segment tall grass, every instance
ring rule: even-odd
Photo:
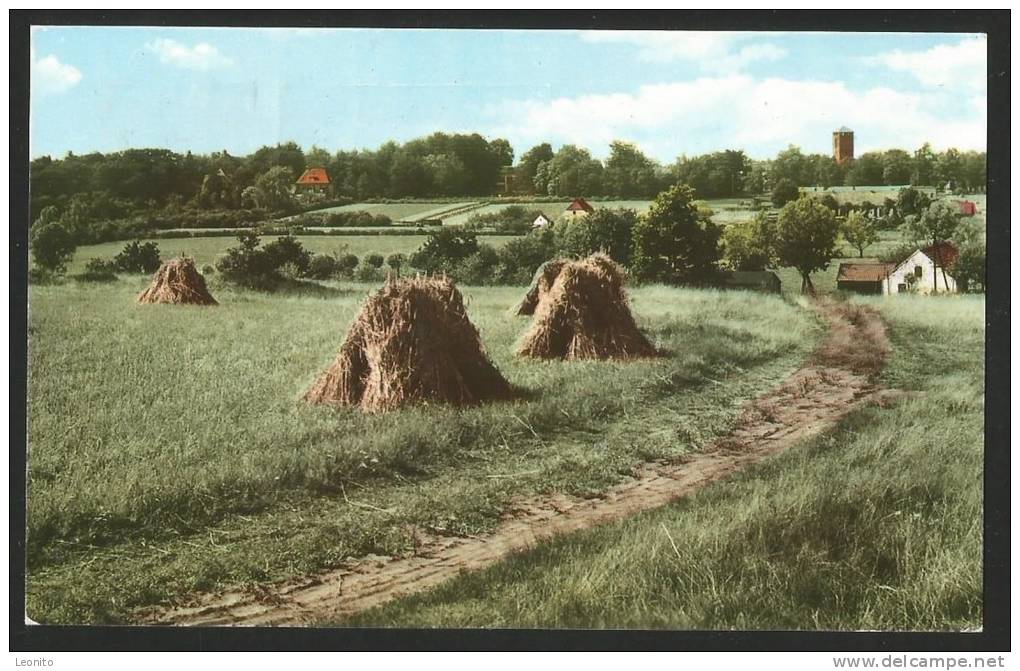
[[[826,435],[667,508],[546,544],[480,573],[461,578],[427,594],[399,601],[340,623],[346,625],[474,627],[584,627],[802,629],[953,630],[981,625],[982,527],[983,299],[899,297],[868,301],[889,319],[894,350],[884,381],[917,393],[891,407],[873,407],[856,412]]]
[[[510,496],[546,491],[598,493],[644,459],[684,454],[727,429],[742,400],[758,394],[799,365],[820,329],[811,314],[778,298],[749,294],[645,287],[632,292],[639,323],[670,357],[639,363],[538,363],[516,359],[511,350],[528,323],[506,312],[520,297],[514,288],[464,288],[468,311],[494,361],[512,383],[529,391],[527,400],[466,409],[428,406],[377,416],[305,406],[298,399],[317,374],[330,363],[369,285],[339,285],[317,297],[214,291],[219,307],[139,306],[132,300],[147,280],[127,277],[111,285],[32,286],[30,300],[28,559],[30,612],[39,621],[124,621],[129,607],[164,600],[180,592],[230,583],[283,577],[334,565],[348,556],[403,551],[413,542],[412,524],[453,533],[479,533],[495,525]],[[351,500],[368,503],[378,510],[350,505]]]

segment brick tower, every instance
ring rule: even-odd
[[[844,126],[833,132],[832,136],[833,146],[833,156],[838,165],[842,165],[854,159],[854,132],[850,129]]]

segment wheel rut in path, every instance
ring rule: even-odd
[[[815,304],[828,323],[828,334],[807,363],[778,386],[745,406],[732,431],[709,444],[704,450],[676,461],[644,463],[631,477],[607,490],[601,498],[581,499],[560,495],[513,500],[500,525],[489,535],[481,537],[455,537],[418,534],[421,541],[412,557],[369,557],[317,575],[264,585],[191,596],[184,604],[138,612],[141,621],[150,624],[308,626],[337,619],[434,587],[464,572],[485,568],[508,556],[558,536],[619,520],[643,511],[661,507],[824,431],[861,404],[883,401],[896,393],[877,386],[872,380],[881,369],[890,349],[883,322],[873,310],[859,306],[827,300]]]

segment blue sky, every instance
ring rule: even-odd
[[[513,31],[310,29],[209,29],[46,27],[32,32],[31,156],[118,150],[130,147],[164,147],[180,151],[249,153],[262,145],[291,140],[328,149],[373,148],[390,139],[402,141],[438,130],[508,138],[519,155],[538,142],[581,144],[602,158],[612,138],[632,141],[658,160],[728,148],[742,149],[755,158],[768,158],[791,143],[811,152],[831,152],[831,130],[846,124],[855,130],[858,152],[893,147],[915,148],[927,140],[936,148],[984,149],[986,132],[986,47],[982,35],[934,34]]]

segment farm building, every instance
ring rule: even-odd
[[[300,176],[295,185],[297,193],[326,193],[329,188],[330,180],[328,174],[324,168],[309,168]]]
[[[781,293],[781,282],[778,276],[770,271],[725,271],[722,276],[722,287],[728,289],[734,289],[751,290],[777,294]]]
[[[539,214],[533,222],[532,225],[533,228],[543,228],[552,224],[552,221],[543,214]]]
[[[973,216],[977,214],[977,207],[974,202],[967,200],[960,200],[955,203],[959,213],[964,216]]]
[[[564,215],[570,217],[578,217],[585,216],[590,213],[594,212],[594,207],[589,204],[584,198],[575,198],[568,206],[565,211]]]
[[[887,263],[840,263],[837,278],[837,289],[854,293],[890,295],[900,293],[914,292],[926,294],[936,292],[956,293],[957,289],[956,280],[944,269],[953,263],[958,255],[958,250],[950,242],[940,243],[938,248],[940,260],[937,271],[934,260],[936,248],[932,246],[917,250],[899,264]]]
[[[895,265],[887,263],[841,263],[838,270],[837,279],[837,290],[863,294],[888,294],[888,278]]]

